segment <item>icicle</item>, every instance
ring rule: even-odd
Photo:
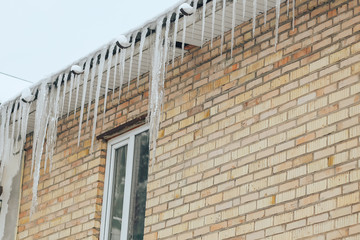
[[[71,72],[68,74],[72,75],[70,77],[71,80],[70,81],[69,96],[68,107],[67,112],[67,116],[69,116],[69,114],[71,106],[72,94],[73,90],[74,78],[74,74],[71,73]]]
[[[187,28],[186,24],[187,16],[184,15],[183,20],[183,27],[182,42],[181,58],[181,63],[183,63],[184,52],[184,48],[186,39],[186,26]]]
[[[172,66],[174,66],[176,46],[177,38],[178,23],[179,19],[179,12],[180,12],[179,8],[177,8],[176,13],[175,23],[173,37],[173,49],[172,62]]]
[[[287,0],[287,16],[289,16],[289,0]]]
[[[138,61],[137,78],[137,86],[138,88],[140,75],[141,68],[143,49],[146,38],[146,35],[148,31],[148,28],[146,27],[142,29],[141,36],[140,44],[139,49],[139,57]]]
[[[242,8],[243,6],[242,12],[243,10],[243,21],[245,19],[245,15],[246,5],[246,0],[242,0],[243,5]]]
[[[213,45],[214,29],[215,22],[216,8],[216,0],[213,0],[212,15],[212,22],[211,37],[211,46],[210,44],[211,48]]]
[[[195,22],[196,18],[195,14],[197,10],[198,1],[200,0],[194,0],[194,6],[193,4],[194,12],[192,27],[192,40],[193,38],[195,26]],[[205,1],[207,0],[203,0]]]
[[[64,74],[64,84],[63,91],[62,102],[61,115],[63,114],[63,110],[65,105],[65,100],[67,84],[68,74]]]
[[[264,26],[266,24],[267,20],[267,8],[268,0],[264,0]]]
[[[74,118],[75,120],[77,107],[79,94],[80,82],[80,75],[76,75],[75,80],[76,78],[76,95],[75,99],[74,112]]]
[[[120,56],[119,74],[119,96],[118,100],[120,103],[121,94],[122,90],[122,86],[124,82],[125,63],[126,57],[126,49],[121,49]]]
[[[236,6],[237,0],[233,0],[232,22],[231,40],[231,59],[233,55],[234,39],[234,35],[236,20]]]
[[[2,161],[0,167],[0,177],[2,177],[4,168],[4,166],[6,166],[9,160],[10,154],[10,150],[9,131],[10,121],[11,113],[13,102],[9,102],[7,106],[6,111],[4,115],[6,116],[4,123],[3,135],[2,148]]]
[[[57,126],[57,124],[55,116],[56,114],[55,104],[56,98],[56,92],[55,87],[52,87],[50,94],[49,106],[50,106],[48,110],[48,126],[46,138],[45,158],[44,163],[44,172],[46,172],[48,159],[50,162],[50,158],[52,160],[53,151],[54,151],[53,147],[54,145],[53,140],[54,142],[53,135],[54,130]]]
[[[92,133],[91,138],[91,145],[90,152],[94,152],[93,151],[94,142],[96,129],[98,110],[98,106],[100,95],[101,86],[105,59],[107,48],[104,48],[101,53],[100,64],[99,62],[98,73],[98,77],[95,100],[94,112],[93,125]]]
[[[296,0],[293,0],[292,7],[292,27],[294,31],[295,21],[295,12]]]
[[[45,139],[46,131],[48,124],[49,116],[47,110],[49,106],[48,95],[49,97],[48,90],[48,85],[47,81],[43,81],[41,85],[39,90],[37,103],[35,117],[34,138],[33,145],[32,164],[33,182],[33,186],[32,190],[33,194],[32,202],[30,212],[30,217],[34,213],[37,205],[37,191],[40,175],[41,160],[42,156]]]
[[[203,9],[202,16],[202,24],[201,39],[201,47],[203,47],[204,39],[205,24],[206,12],[206,4],[207,6],[206,1],[208,0],[203,0],[203,4],[202,9]]]
[[[279,26],[280,10],[280,4],[281,4],[280,0],[276,0],[276,19],[275,34],[275,48],[276,48],[278,41],[278,32]]]
[[[19,145],[19,139],[21,139],[20,137],[21,121],[23,105],[26,104],[21,100],[19,100],[19,107],[17,120],[17,124],[15,138],[15,142],[16,144],[15,148],[17,149],[19,148],[18,143]]]
[[[168,57],[169,39],[169,33],[171,21],[171,14],[168,14],[167,17],[165,30],[164,39],[164,52],[163,57],[164,55],[163,64],[163,75],[165,78],[166,74],[166,66],[168,62]]]
[[[162,76],[162,71],[161,69],[163,65],[162,61],[163,59],[162,53],[161,34],[162,18],[158,22],[156,30],[155,42],[153,51],[152,66],[152,76],[151,80],[149,108],[148,113],[150,121],[150,138],[149,145],[153,146],[152,151],[153,149],[153,158],[152,165],[154,165],[156,150],[156,142],[158,135],[159,128],[161,117],[161,113],[162,101],[164,93],[164,79]]]
[[[20,100],[17,100],[14,105],[13,117],[11,133],[11,138],[10,136],[11,142],[11,146],[10,150],[11,154],[14,154],[14,150],[15,138],[14,140],[16,129],[16,122],[18,115],[18,107],[19,103],[18,101]]]
[[[112,95],[112,100],[114,99],[115,87],[116,81],[117,69],[119,54],[118,55],[119,51],[119,50],[115,44],[115,48],[114,46],[116,52],[115,55],[114,71],[113,72],[114,77],[113,80]]]
[[[135,32],[132,37],[131,49],[130,54],[129,70],[128,81],[128,85],[129,85],[131,81],[132,71],[133,58],[135,45],[136,40],[137,32]],[[128,90],[129,92],[129,87]]]
[[[91,61],[91,57],[89,57],[86,63],[84,76],[83,83],[83,89],[81,105],[80,116],[79,124],[78,139],[78,147],[80,144],[81,131],[82,125],[83,117],[85,101],[86,97],[87,87],[87,83],[90,69]]]
[[[4,159],[3,156],[4,152],[5,138],[5,130],[6,120],[7,114],[6,116],[8,106],[6,105],[1,105],[0,107],[1,117],[0,134],[0,159]]]
[[[107,102],[108,90],[110,75],[111,69],[111,65],[113,56],[112,54],[115,47],[115,46],[116,45],[112,44],[109,49],[108,61],[107,66],[107,74],[106,78],[105,93],[104,102],[103,119],[103,124],[104,126],[105,117]]]
[[[224,40],[225,22],[226,6],[226,0],[223,0],[223,3],[222,8],[223,6],[222,13],[221,29],[221,42],[220,46],[221,44],[220,51],[222,56],[223,48]]]
[[[88,110],[87,114],[86,127],[88,124],[91,108],[92,95],[93,89],[94,81],[96,73],[96,69],[97,63],[98,55],[95,57],[94,55],[93,61],[91,75],[90,87],[89,91],[88,102]]]
[[[253,0],[253,11],[252,22],[253,20],[252,29],[253,37],[255,37],[256,20],[256,14],[257,0]]]
[[[21,133],[20,131],[21,139],[21,145],[23,145],[26,141],[26,134],[28,122],[28,119],[32,103],[24,103],[23,106],[21,116]]]

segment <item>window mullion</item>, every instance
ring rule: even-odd
[[[122,223],[121,240],[126,240],[128,236],[128,231],[130,208],[130,204],[131,194],[133,166],[134,140],[134,135],[133,135],[129,137],[128,147],[126,167],[125,184],[124,195],[123,212],[122,219],[123,219]]]

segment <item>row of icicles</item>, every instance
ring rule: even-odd
[[[28,120],[32,103],[36,99],[35,120],[31,169],[33,177],[33,193],[32,204],[30,213],[33,214],[37,205],[37,191],[40,175],[41,161],[45,145],[45,158],[44,167],[46,172],[48,160],[50,172],[52,167],[52,159],[56,144],[58,119],[65,114],[69,116],[73,96],[75,101],[74,109],[74,117],[76,113],[76,105],[81,101],[78,137],[78,146],[80,142],[86,100],[90,104],[93,97],[93,89],[95,89],[95,99],[91,137],[91,152],[93,151],[100,93],[104,70],[106,69],[104,106],[102,116],[105,117],[108,91],[111,84],[113,93],[115,88],[117,75],[119,75],[119,102],[122,85],[126,81],[130,84],[135,45],[138,40],[139,50],[137,72],[137,86],[139,82],[142,58],[146,38],[152,33],[148,24],[139,32],[137,31],[127,36],[122,36],[93,56],[87,58],[80,63],[81,67],[75,64],[68,73],[62,73],[57,77],[44,80],[32,92],[28,89],[23,92],[20,98],[3,104],[0,108],[1,119],[0,132],[0,180],[2,179],[3,171],[12,155],[19,154],[25,142]],[[174,63],[179,18],[183,17],[183,26],[181,60],[183,59],[186,36],[187,17],[195,13],[202,15],[201,47],[204,43],[204,35],[206,11],[206,5],[197,0],[190,0],[176,8],[175,13],[171,12],[157,20],[155,28],[155,38],[150,38],[151,44],[150,95],[148,111],[150,138],[150,144],[153,150],[153,164],[155,159],[156,147],[156,140],[158,136],[164,92],[164,83],[167,65],[170,59]],[[232,0],[231,57],[233,50],[237,0]],[[222,5],[221,36],[221,55],[224,38],[225,24],[225,11],[228,3],[224,0]],[[217,0],[212,0],[211,47],[213,42],[216,6]],[[277,44],[280,9],[280,0],[276,0],[276,12],[275,45]],[[255,34],[257,6],[257,0],[253,0],[253,34]],[[130,49],[128,70],[130,75],[125,76],[125,65],[128,49]],[[264,0],[264,22],[266,25],[267,0]],[[242,19],[245,15],[246,0],[242,0]],[[88,125],[91,107],[87,107],[86,123]],[[174,21],[173,33],[170,33],[170,24]],[[110,80],[110,72],[113,67],[113,78]],[[292,6],[294,14],[295,0],[292,0]],[[68,102],[65,104],[65,96],[68,92]],[[287,12],[289,12],[289,0],[287,0]],[[202,12],[196,10],[202,5]],[[82,91],[81,100],[79,96],[79,91]],[[88,84],[91,85],[87,94]],[[195,25],[195,16],[192,24]],[[69,84],[69,90],[66,89]]]

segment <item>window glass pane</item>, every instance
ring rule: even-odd
[[[124,193],[125,183],[126,163],[127,149],[127,145],[119,148],[115,150],[114,176],[114,182],[112,204],[112,209],[111,213],[112,215],[111,219],[110,234],[110,239],[120,239],[122,219],[123,205]]]
[[[134,165],[133,172],[131,202],[130,209],[129,230],[128,239],[141,240],[143,239],[144,231],[144,224],[146,201],[146,194],[148,173],[149,151],[149,133],[150,132],[146,131],[135,136],[134,157],[133,163]]]

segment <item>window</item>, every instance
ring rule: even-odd
[[[143,239],[146,197],[146,191],[148,171],[149,153],[149,132],[147,126],[143,126],[109,141],[108,145],[105,178],[102,216],[101,221],[101,230],[100,235],[102,240],[115,239],[119,240],[136,239]]]

